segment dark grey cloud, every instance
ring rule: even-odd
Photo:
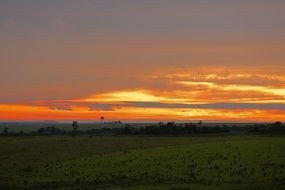
[[[91,109],[108,110],[112,110],[117,108],[126,107],[133,107],[154,108],[170,108],[176,109],[180,108],[189,109],[249,109],[270,110],[285,110],[285,104],[278,104],[268,103],[264,104],[256,103],[220,103],[200,104],[186,104],[168,103],[148,102],[125,102],[127,103],[115,104],[88,104],[88,105]]]
[[[29,105],[42,106],[47,106],[51,109],[62,110],[67,110],[72,111],[72,106],[84,106],[88,107],[90,111],[113,111],[117,109],[120,109],[124,107],[130,107],[153,108],[159,108],[180,109],[178,108],[185,109],[241,109],[246,109],[269,110],[285,110],[285,104],[279,103],[216,103],[196,104],[174,103],[147,102],[125,101],[126,102],[114,103],[86,102],[61,101],[51,101],[53,102],[45,101],[47,102],[36,103],[32,103]]]
[[[281,110],[285,110],[285,104],[272,104],[248,103],[220,103],[200,104],[171,104],[167,103],[147,102],[132,102],[120,106],[129,106],[142,107],[161,108],[184,108],[203,109],[266,109]]]

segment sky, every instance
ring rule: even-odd
[[[129,121],[191,121],[262,122],[285,121],[285,1],[281,0],[130,0],[49,0],[1,0],[0,8],[0,121],[9,121],[55,120],[64,121],[76,120],[83,121],[98,121],[102,115],[108,121],[116,120]]]

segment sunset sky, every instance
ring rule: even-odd
[[[129,121],[189,121],[262,122],[285,121],[285,1],[279,0],[145,0],[0,0],[0,121],[27,121],[52,120],[67,121],[71,120],[88,121],[98,121],[101,115],[108,121],[116,120]]]

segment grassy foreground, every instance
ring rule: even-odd
[[[212,190],[225,189],[237,190],[242,189],[285,189],[285,137],[255,136],[208,136],[176,137],[135,137],[131,136],[119,137],[90,137],[86,136],[73,138],[64,136],[57,137],[6,137],[0,138],[0,189],[159,189],[180,190],[189,189],[193,190],[206,189]]]

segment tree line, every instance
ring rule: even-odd
[[[260,134],[265,133],[273,133],[280,134],[285,133],[285,125],[278,121],[272,124],[249,124],[244,126],[236,125],[229,126],[225,124],[222,124],[214,126],[210,126],[201,122],[195,123],[180,123],[168,122],[166,123],[160,122],[157,124],[148,125],[143,127],[137,127],[131,124],[127,124],[123,127],[108,128],[107,126],[100,128],[88,130],[80,130],[80,125],[76,120],[71,124],[71,128],[68,130],[61,129],[54,126],[50,126],[41,128],[36,131],[25,133],[22,130],[18,133],[10,132],[8,127],[4,127],[1,136],[24,135],[70,135],[74,137],[79,134],[112,135],[179,135],[202,134],[212,134],[233,132],[254,133]]]

